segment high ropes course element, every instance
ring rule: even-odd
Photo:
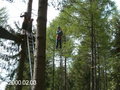
[[[27,50],[26,48],[27,52],[26,55],[27,53],[26,57],[27,56],[29,60],[28,59],[29,64],[30,76],[30,80],[32,80],[33,76],[33,68],[34,62],[33,64],[34,60],[34,43],[35,39],[34,41],[35,38],[32,32],[32,25],[33,19],[31,18],[32,8],[32,4],[33,0],[29,0],[28,3],[27,11],[23,14],[22,14],[19,16],[24,18],[24,20],[22,24],[22,34],[26,37],[24,39],[26,40],[24,40],[27,45],[26,44],[27,48]],[[20,86],[21,89],[19,89],[19,87],[18,85],[17,87],[18,89],[16,90],[23,90],[22,89],[22,86]],[[30,87],[30,90],[32,90],[32,84]]]
[[[66,56],[64,61],[64,58],[63,53],[62,40],[63,32],[60,26],[58,26],[58,29],[56,33],[57,34],[56,41],[55,45],[53,46],[55,46],[53,50],[53,71],[52,76],[53,74],[53,78],[52,81],[53,79],[52,86],[52,90],[55,90],[55,86],[56,88],[55,83],[55,77],[54,79],[55,75],[55,61],[59,61],[59,71],[60,69],[59,74],[58,76],[60,80],[59,83],[59,87],[58,85],[59,90],[66,90],[67,89],[66,78],[67,78],[66,75],[66,66],[67,68],[66,63]],[[55,50],[56,52],[57,50],[58,54],[59,57],[56,57],[60,60],[56,60],[55,57],[55,52],[56,54]],[[56,48],[56,50],[54,49]]]

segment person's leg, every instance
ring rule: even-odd
[[[62,40],[61,39],[59,40],[60,50],[62,47]]]
[[[58,47],[58,38],[56,41],[56,50]]]

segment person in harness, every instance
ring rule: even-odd
[[[57,31],[56,34],[57,34],[56,41],[56,50],[58,47],[58,45],[61,50],[62,46],[62,39],[63,31],[62,31],[60,26],[59,26]]]
[[[22,24],[23,33],[27,34],[25,33],[27,32],[28,33],[32,33],[32,25],[33,19],[30,19],[28,13],[26,12],[22,15],[19,16],[24,18],[24,20]]]
[[[26,11],[22,16],[22,14],[19,16],[24,18],[24,20],[22,24],[23,33],[26,33],[27,28],[28,30],[28,25],[29,21],[28,14]]]

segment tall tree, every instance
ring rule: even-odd
[[[112,54],[111,52],[112,56],[111,59],[112,57],[111,64],[112,62],[111,67],[112,70],[113,68],[113,71],[111,71],[111,76],[110,74],[111,78],[111,81],[110,82],[114,83],[113,88],[114,86],[114,90],[119,90],[120,88],[120,72],[119,74],[120,70],[119,71],[120,63],[120,59],[119,61],[120,57],[120,18],[119,20],[120,15],[117,11],[112,18],[111,20],[112,24],[111,22],[112,26],[111,24],[113,30],[112,31],[114,38],[112,44],[113,44],[112,47]]]
[[[18,66],[18,73],[17,76],[19,76],[17,77],[17,80],[21,80],[22,83],[24,77],[23,77],[24,68],[25,68],[25,60],[27,59],[26,50],[27,50],[27,45],[26,44],[27,44],[26,34],[25,36],[23,36],[23,40],[21,44],[21,48],[22,50],[21,50],[21,58]],[[32,27],[30,26],[31,24],[30,24],[30,21],[31,21],[32,3],[33,0],[28,0],[28,7],[27,7],[27,12],[28,14],[27,14],[28,20],[29,22],[27,22],[27,24],[29,27]],[[16,90],[22,90],[23,85],[22,84],[21,85],[18,85],[16,86]],[[30,76],[32,72],[30,72]],[[32,76],[31,76],[32,79]],[[27,28],[28,29],[28,28]],[[29,30],[28,30],[29,31]]]
[[[39,0],[38,7],[38,14],[37,23],[37,27],[36,42],[36,55],[34,63],[34,72],[33,79],[36,80],[36,85],[33,86],[33,90],[45,90],[45,72],[46,68],[45,70],[46,66],[46,31],[47,15],[47,6],[48,0]]]

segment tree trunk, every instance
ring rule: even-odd
[[[24,65],[26,58],[27,54],[26,56],[26,50],[27,46],[26,45],[26,40],[27,42],[26,36],[24,36],[23,41],[21,46],[22,50],[21,51],[21,58],[19,62],[18,71],[18,75],[17,80],[21,80],[22,83],[23,77]],[[27,7],[28,10],[27,11],[29,16],[28,16],[30,20],[31,18],[32,5],[32,1],[34,0],[29,0],[28,3],[28,9]],[[17,85],[16,88],[16,90],[22,90],[22,85]],[[28,22],[28,24],[29,24],[29,23]]]
[[[98,65],[98,77],[97,81],[98,79],[97,84],[97,90],[101,90],[101,69],[100,65],[101,65],[100,61],[99,50],[99,46],[97,44],[97,49],[98,53],[97,53]]]
[[[64,83],[63,85],[64,79],[63,66],[62,54],[62,50],[60,50],[60,78],[61,82],[60,80],[59,90],[63,90],[63,87]]]
[[[32,8],[32,4],[33,0],[29,0],[28,5],[27,11],[29,16],[28,15],[29,19],[30,20],[31,20],[31,16]]]
[[[96,90],[96,39],[95,30],[94,21],[94,17],[93,6],[94,0],[90,0],[91,7],[90,5],[91,10],[90,15],[91,13],[91,63],[92,67],[91,74],[91,90]]]
[[[52,90],[56,89],[55,88],[54,85],[55,87],[55,49],[54,47],[53,54],[53,76],[52,80],[53,78],[52,82],[53,80],[52,85]]]
[[[18,67],[17,80],[20,80],[22,83],[23,78],[24,64],[25,64],[26,56],[26,46],[25,39],[24,39],[21,45],[21,50],[22,48],[21,53],[20,59]],[[16,90],[22,90],[22,85],[17,85],[16,88]]]
[[[46,63],[45,65],[46,61],[46,30],[47,14],[47,4],[48,0],[39,0],[38,11],[37,25],[37,29],[36,42],[36,57],[34,63],[34,72],[33,79],[36,80],[36,85],[34,85],[32,89],[35,90],[45,90],[45,71]]]
[[[65,89],[63,90],[67,90],[67,58],[65,56]]]

